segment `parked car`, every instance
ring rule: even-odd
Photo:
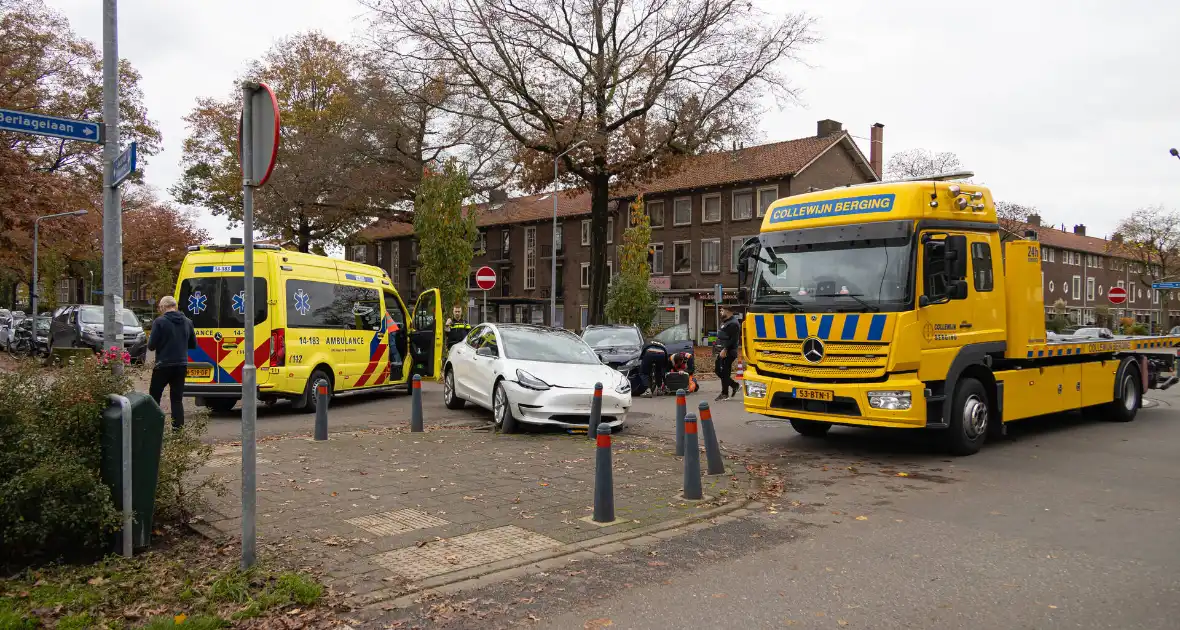
[[[592,325],[583,330],[582,338],[608,366],[621,372],[630,379],[637,373],[640,365],[640,355],[645,341],[639,327],[632,325]]]
[[[1114,334],[1110,329],[1101,327],[1083,327],[1085,328],[1080,328],[1071,334],[1071,336],[1078,337],[1095,337],[1105,339],[1114,339]]]
[[[506,433],[515,432],[519,422],[565,428],[586,428],[589,423],[590,408],[596,382],[603,384],[601,421],[616,429],[623,426],[632,401],[630,382],[623,374],[603,363],[591,347],[577,335],[567,330],[520,324],[482,324],[475,327],[465,340],[452,346],[444,366],[444,401],[449,409],[459,409],[469,402],[492,411],[496,429]]]
[[[667,350],[669,355],[685,352],[694,353],[694,344],[689,335],[688,325],[681,323],[668,328],[653,336],[650,340],[659,342],[663,344]]]
[[[50,334],[52,347],[61,347],[90,348],[98,352],[104,351],[103,334],[104,319],[103,307],[95,305],[69,305],[60,307],[54,311]],[[128,309],[122,309],[120,320],[123,326],[124,348],[131,356],[132,362],[143,362],[146,357],[147,348],[146,335],[140,322],[133,312]]]
[[[46,316],[36,317],[36,336],[33,331],[34,318],[29,317],[23,318],[18,322],[14,331],[10,351],[19,354],[26,354],[30,356],[47,356],[49,352],[49,344],[50,318]]]
[[[26,316],[23,311],[11,311],[8,318],[0,322],[0,345],[6,352],[12,352],[12,344],[17,326]]]

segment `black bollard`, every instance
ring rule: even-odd
[[[699,404],[700,426],[706,454],[707,468],[706,475],[718,475],[725,473],[725,467],[714,425],[711,416],[711,411],[708,403],[703,401]]]
[[[316,393],[315,430],[314,439],[318,441],[323,441],[328,440],[328,416],[329,398],[327,385],[318,385]]]
[[[596,455],[595,478],[593,512],[593,521],[597,523],[612,523],[615,519],[615,510],[613,490],[612,449],[610,426],[606,424],[599,424],[596,433]]]
[[[603,385],[600,382],[595,384],[594,394],[592,400],[590,416],[587,434],[591,439],[595,439],[598,433],[598,429],[600,422],[601,414]]]
[[[411,432],[424,432],[422,412],[421,391],[421,380],[419,375],[414,374],[412,384],[412,403]]]
[[[684,456],[684,441],[685,429],[684,420],[686,413],[686,391],[680,388],[676,393],[676,431],[675,456]]]
[[[697,417],[693,414],[686,414],[685,419],[685,445],[684,464],[683,497],[688,500],[703,500],[703,491],[701,481],[700,463],[697,434]]]

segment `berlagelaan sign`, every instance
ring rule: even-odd
[[[0,109],[0,130],[5,130],[38,135],[49,136],[72,140],[95,143],[103,143],[103,136],[101,123],[69,119],[10,110]]]

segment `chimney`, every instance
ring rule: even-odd
[[[817,124],[817,137],[825,137],[842,132],[842,125],[840,122],[829,119],[819,120]]]
[[[1075,224],[1073,228],[1074,234],[1082,236],[1086,236],[1085,225],[1083,224]]]
[[[879,123],[872,124],[870,135],[870,166],[880,180],[883,176],[882,166],[883,154],[883,124]]]
[[[1030,226],[1040,227],[1041,223],[1041,217],[1037,214],[1036,213],[1028,215],[1027,222]]]

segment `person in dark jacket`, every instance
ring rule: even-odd
[[[170,396],[172,423],[174,430],[184,426],[183,397],[188,361],[188,350],[197,348],[193,323],[177,310],[177,302],[173,296],[165,296],[159,300],[160,316],[153,321],[147,348],[155,352],[155,364],[150,381],[149,394],[160,405],[164,387],[168,387]]]
[[[737,355],[740,336],[740,323],[730,308],[721,307],[720,312],[723,322],[718,333],[717,343],[718,351],[715,371],[721,382],[721,392],[715,400],[720,401],[727,400],[735,396],[740,392],[738,383],[731,376],[732,367]]]

